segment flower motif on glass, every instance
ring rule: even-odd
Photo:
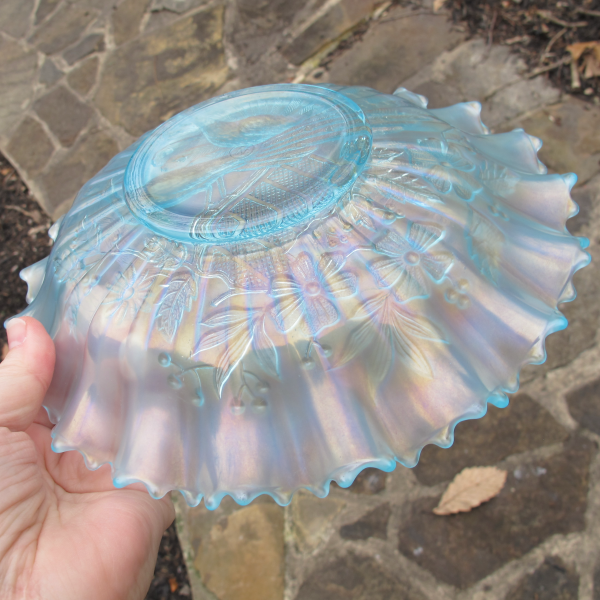
[[[343,298],[353,295],[356,291],[356,276],[349,272],[340,270],[343,263],[343,256],[327,253],[322,255],[316,267],[308,252],[301,252],[291,264],[292,277],[283,276],[274,278],[271,287],[271,293],[277,302],[271,313],[279,329],[283,332],[288,332],[301,321],[301,329],[306,333],[313,336],[337,321],[339,317],[338,311],[331,298]]]
[[[396,286],[401,296],[405,299],[427,295],[426,274],[436,282],[441,281],[452,264],[453,258],[451,253],[442,251],[431,251],[442,237],[442,232],[435,227],[411,223],[404,238],[392,231],[388,232],[384,237],[375,244],[375,249],[386,257],[374,259],[369,265],[380,287],[387,287]]]
[[[108,305],[113,305],[112,316],[120,312],[120,319],[124,320],[128,318],[132,318],[137,314],[148,295],[155,280],[155,273],[151,273],[146,271],[141,274],[133,267],[130,267],[121,274],[112,288],[110,296],[103,302]]]

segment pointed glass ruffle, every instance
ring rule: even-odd
[[[42,321],[58,348],[55,376],[44,403],[52,422],[55,451],[79,450],[91,469],[110,462],[117,487],[141,481],[156,498],[176,488],[192,506],[204,499],[208,508],[215,508],[227,493],[242,505],[265,493],[284,505],[300,487],[324,497],[332,480],[346,488],[366,466],[391,471],[397,462],[414,467],[424,444],[451,445],[456,423],[485,415],[487,403],[506,406],[506,393],[516,391],[521,367],[545,361],[544,338],[567,324],[557,304],[574,299],[573,273],[588,263],[587,240],[569,235],[564,222],[578,211],[569,194],[575,175],[548,175],[536,155],[541,143],[521,130],[492,136],[481,122],[477,102],[428,111],[425,99],[401,88],[390,96],[362,87],[276,85],[230,93],[183,112],[144,137],[116,157],[81,190],[70,212],[50,231],[55,240],[50,258],[23,271],[31,303],[24,313]]]

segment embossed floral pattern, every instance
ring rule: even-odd
[[[331,298],[342,298],[350,296],[356,292],[356,275],[340,269],[344,259],[340,254],[323,254],[316,268],[310,255],[306,252],[301,252],[291,264],[292,277],[277,277],[273,280],[271,289],[272,295],[278,302],[271,312],[281,332],[288,332],[300,322],[304,332],[314,336],[327,327],[335,323],[339,317],[338,311]]]
[[[406,308],[404,304],[400,303],[393,293],[383,292],[366,301],[354,315],[353,319],[363,319],[362,323],[351,332],[338,363],[341,367],[361,353],[367,365],[366,373],[373,389],[386,378],[396,359],[411,371],[428,378],[433,377],[433,372],[427,355],[426,346],[444,342],[443,336],[435,325],[417,313]]]
[[[121,274],[112,288],[110,296],[105,300],[105,304],[114,306],[110,314],[117,315],[122,320],[133,318],[137,313],[146,299],[155,280],[154,275],[147,271],[140,273],[133,267],[130,267]]]
[[[411,223],[405,238],[392,231],[387,232],[385,236],[375,244],[376,249],[386,257],[371,261],[370,267],[380,287],[387,287],[396,286],[404,299],[427,295],[427,274],[435,281],[439,282],[451,266],[453,258],[449,252],[431,250],[440,240],[442,236],[441,231],[434,227]]]

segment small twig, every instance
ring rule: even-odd
[[[574,28],[587,26],[588,23],[584,21],[574,22],[570,23],[562,20],[556,17],[549,11],[541,10],[537,11],[537,13],[540,17],[548,21],[563,27],[574,27]]]
[[[599,17],[600,19],[600,11],[593,10],[581,8],[578,8],[574,10],[577,13],[584,14],[595,17]]]
[[[568,31],[568,28],[564,28],[561,30],[551,38],[545,49],[541,59],[540,58],[540,63],[541,61],[550,51],[555,42],[561,37]]]
[[[559,61],[543,67],[536,69],[527,75],[528,79],[549,71],[553,70],[572,61],[570,57],[565,57]]]
[[[577,66],[576,61],[571,59],[571,87],[573,90],[577,90],[581,89],[581,83]]]
[[[488,34],[488,38],[487,45],[490,46],[492,45],[493,37],[493,31],[496,23],[497,15],[497,10],[494,10],[494,11],[493,15]]]

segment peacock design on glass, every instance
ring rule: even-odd
[[[50,257],[21,273],[29,286],[27,314],[38,318],[52,335],[57,347],[57,370],[44,404],[53,423],[54,451],[80,450],[91,469],[110,462],[117,487],[141,480],[157,498],[176,488],[192,506],[202,501],[214,509],[227,493],[244,505],[262,493],[285,505],[300,487],[324,497],[332,480],[346,488],[366,466],[391,471],[397,463],[414,467],[424,444],[451,445],[456,423],[485,414],[487,402],[503,407],[518,386],[519,370],[526,364],[543,362],[545,336],[567,325],[557,305],[575,298],[572,274],[588,263],[587,240],[569,235],[564,224],[577,210],[568,193],[576,181],[573,175],[549,175],[537,157],[539,141],[520,130],[492,136],[479,118],[479,105],[471,102],[429,111],[424,98],[401,88],[389,96],[364,87],[281,85],[236,91],[192,107],[153,130],[117,156],[81,190],[71,210],[50,232],[55,241]]]

